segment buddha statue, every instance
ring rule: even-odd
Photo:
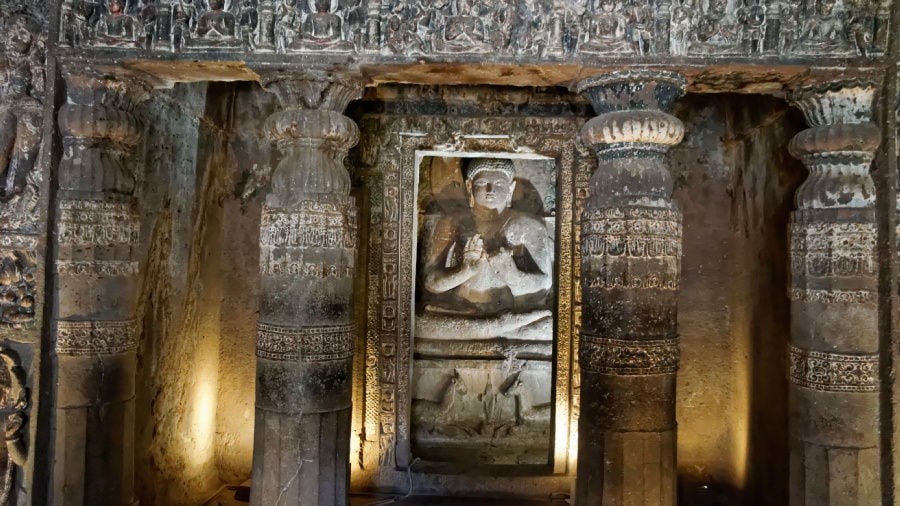
[[[633,48],[626,36],[627,18],[617,7],[615,0],[600,0],[599,9],[595,13],[588,15],[585,23],[586,33],[586,40],[580,45],[580,51],[587,53],[633,53]]]
[[[484,21],[472,12],[471,0],[457,0],[451,15],[446,18],[442,37],[438,39],[438,51],[448,53],[483,53],[491,51],[491,47],[487,39]]]
[[[133,47],[138,45],[138,40],[141,30],[139,23],[136,18],[125,13],[125,0],[108,0],[108,13],[101,16],[96,25],[96,43],[100,45],[114,47]]]
[[[235,15],[225,9],[225,0],[210,0],[209,5],[209,10],[203,13],[198,19],[196,33],[198,38],[204,39],[204,44],[208,44],[211,41],[217,41],[230,42],[236,41],[237,21]]]
[[[337,52],[354,51],[353,43],[343,39],[342,20],[339,16],[331,12],[331,0],[314,0],[314,11],[308,15],[302,26],[302,33],[300,39],[296,45],[298,49],[312,51],[333,51]]]
[[[479,159],[470,160],[466,176],[469,209],[452,215],[442,216],[424,242],[421,277],[424,303],[416,319],[416,337],[426,339],[461,340],[501,338],[552,341],[552,313],[548,308],[553,282],[553,243],[550,233],[540,217],[513,209],[511,203],[516,184],[513,165],[509,159]]]
[[[727,11],[727,0],[710,0],[707,12],[699,19],[697,39],[690,47],[689,52],[696,54],[713,54],[717,55],[732,54],[738,54],[742,52],[740,36],[741,32],[739,20]]]
[[[853,50],[848,39],[843,19],[834,12],[836,0],[817,0],[815,13],[805,20],[797,43],[794,52],[798,54],[810,55],[827,54],[851,54]]]

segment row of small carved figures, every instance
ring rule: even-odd
[[[371,49],[397,53],[441,52],[432,42],[436,37],[455,44],[464,53],[467,46],[479,52],[530,54],[543,55],[543,47],[558,47],[562,52],[666,54],[763,52],[763,38],[778,46],[764,48],[773,53],[801,52],[827,54],[854,51],[864,55],[875,40],[887,39],[874,33],[888,25],[873,13],[831,10],[805,13],[801,23],[797,9],[780,9],[777,23],[771,23],[764,8],[743,6],[730,13],[708,9],[702,14],[687,0],[675,5],[670,14],[650,11],[648,0],[629,0],[625,3],[602,0],[581,14],[573,12],[553,13],[552,7],[525,3],[525,10],[508,0],[485,6],[460,0],[455,9],[441,3],[428,6],[402,2],[365,25],[369,32],[381,32],[382,37],[368,33],[367,41],[380,38],[382,47]],[[284,51],[294,39],[310,39],[312,48],[352,51],[361,47],[364,17],[356,0],[335,10],[329,0],[318,0],[301,8],[296,0],[279,0],[277,8],[262,16],[258,0],[237,0],[226,6],[225,0],[177,0],[168,13],[158,9],[154,0],[141,0],[140,5],[126,5],[126,0],[69,0],[63,7],[61,42],[73,46],[90,45],[175,50],[199,40],[198,46],[224,46],[232,49],[257,50],[257,45]]]

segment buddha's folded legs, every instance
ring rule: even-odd
[[[427,313],[416,316],[415,327],[415,334],[417,338],[431,339],[454,340],[503,338],[548,341],[553,340],[552,315],[551,310],[536,310],[531,312],[519,313],[511,313],[488,317],[473,317]]]

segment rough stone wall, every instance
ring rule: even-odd
[[[217,462],[221,478],[228,483],[239,483],[250,477],[253,442],[255,379],[256,326],[259,295],[259,232],[260,214],[265,194],[263,172],[277,164],[276,151],[264,137],[263,122],[276,108],[275,97],[255,84],[242,83],[235,86],[234,118],[235,127],[231,135],[230,151],[232,175],[227,197],[222,202],[224,215],[221,248],[223,286],[227,286],[227,294],[222,300],[221,323],[220,368],[218,396],[220,408],[217,414]]]
[[[800,163],[788,155],[787,144],[794,134],[805,127],[801,116],[783,101],[766,97],[731,95],[690,95],[679,102],[675,114],[685,122],[685,141],[670,152],[669,162],[676,180],[675,197],[684,212],[682,290],[678,302],[682,357],[677,386],[678,452],[681,498],[686,505],[733,504],[779,505],[787,503],[787,410],[786,349],[789,332],[787,221],[794,191],[806,174]]]
[[[230,112],[230,86],[178,85],[173,90],[157,91],[144,108],[145,142],[142,152],[146,167],[142,203],[145,261],[139,316],[143,329],[139,353],[136,429],[136,478],[140,501],[145,504],[197,504],[210,497],[221,484],[215,462],[215,419],[217,399],[220,301],[223,295],[219,245],[222,235],[222,208],[227,163],[226,130]]]

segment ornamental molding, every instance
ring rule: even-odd
[[[135,320],[115,321],[69,321],[61,320],[56,322],[56,352],[60,355],[85,355],[118,354],[135,350],[137,343],[137,329]]]
[[[317,327],[296,327],[270,324],[259,322],[257,326],[257,357],[271,360],[311,362],[348,359],[352,357],[353,347],[353,325],[341,325]]]
[[[496,59],[557,61],[563,58],[621,57],[634,58],[674,56],[687,59],[717,57],[752,58],[871,58],[883,55],[887,45],[891,2],[886,0],[860,0],[836,2],[767,2],[760,0],[694,2],[637,0],[622,3],[611,0],[555,0],[543,2],[521,0],[430,2],[399,0],[365,3],[360,1],[262,0],[194,2],[187,0],[127,2],[123,0],[88,2],[62,0],[58,42],[60,46],[100,48],[117,51],[175,53],[205,51],[246,54],[276,54],[369,55],[389,58],[398,56],[447,58],[486,55]]]
[[[852,305],[876,302],[876,293],[870,290],[820,290],[810,289],[794,288],[790,290],[790,299],[793,301],[845,305]]]
[[[58,260],[56,264],[58,273],[63,275],[78,276],[111,277],[119,277],[134,276],[139,273],[139,263],[134,261],[100,260],[80,261]]]
[[[130,203],[105,202],[92,200],[62,200],[59,204],[60,214],[58,236],[60,245],[85,246],[101,246],[132,245],[137,243],[139,239],[139,217]]]
[[[799,386],[825,392],[877,392],[879,388],[878,376],[879,366],[878,354],[856,354],[825,352],[805,349],[791,345],[789,353],[791,382]]]
[[[678,339],[652,340],[627,340],[598,337],[582,333],[580,349],[580,366],[583,371],[597,373],[615,375],[639,375],[672,374],[677,372],[680,354]]]
[[[356,210],[351,204],[345,207],[330,203],[303,201],[297,209],[286,210],[265,206],[262,214],[260,244],[263,248],[307,248],[314,247],[355,249],[358,241]]]
[[[680,258],[682,233],[681,214],[677,211],[662,209],[635,207],[609,208],[585,212],[583,218],[581,248],[584,257],[596,255],[604,256],[639,257],[655,258],[662,257]]]

